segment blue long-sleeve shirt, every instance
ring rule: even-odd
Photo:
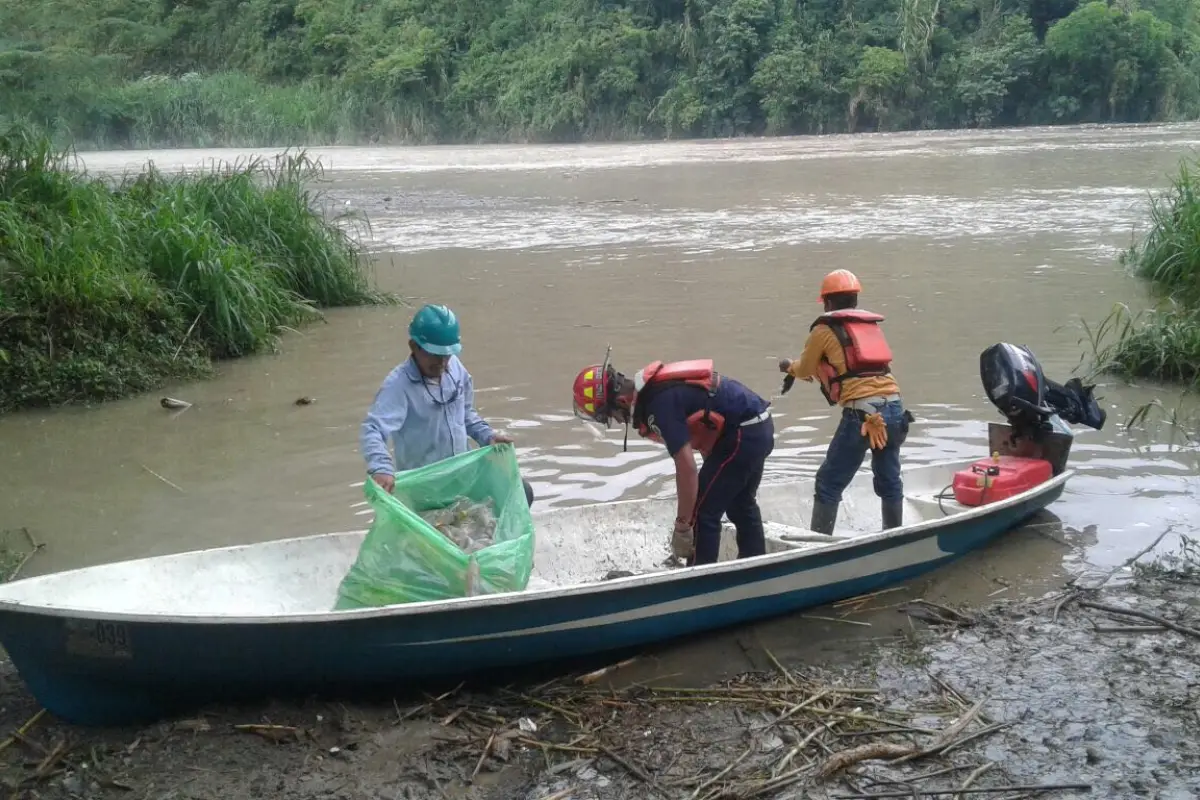
[[[391,474],[424,466],[468,450],[468,436],[481,446],[490,445],[495,432],[475,409],[472,377],[457,357],[451,357],[439,382],[424,378],[411,356],[385,378],[361,426],[360,447],[369,475],[381,472]],[[394,444],[395,458],[389,453],[388,440]]]

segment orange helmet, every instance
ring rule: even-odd
[[[574,412],[577,417],[607,425],[610,416],[611,406],[609,391],[612,386],[613,369],[605,364],[588,366],[577,375],[573,385],[573,396]]]
[[[826,295],[844,293],[859,293],[863,289],[857,277],[850,270],[838,269],[827,274],[823,279],[820,290],[819,301],[823,302]]]

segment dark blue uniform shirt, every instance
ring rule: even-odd
[[[674,456],[690,439],[687,424],[688,416],[704,409],[707,399],[707,393],[699,387],[678,385],[660,389],[651,398],[646,408],[648,426],[662,438],[670,455]],[[712,402],[711,410],[721,414],[725,421],[725,433],[729,432],[743,422],[761,414],[770,406],[768,402],[736,380],[721,375],[721,383]]]

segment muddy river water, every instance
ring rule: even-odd
[[[555,147],[336,148],[309,151],[328,166],[321,188],[334,206],[367,213],[378,282],[413,302],[444,301],[459,313],[480,412],[518,439],[519,459],[542,504],[551,506],[639,497],[673,491],[671,464],[662,449],[633,439],[623,454],[619,430],[604,438],[570,416],[570,383],[577,369],[602,358],[611,343],[616,366],[632,371],[653,358],[713,357],[719,368],[770,397],[778,392],[777,357],[799,355],[823,273],[840,266],[857,272],[865,287],[863,305],[884,314],[902,390],[918,419],[903,455],[909,465],[986,454],[985,423],[1000,418],[980,390],[977,355],[998,340],[1030,345],[1052,378],[1065,382],[1087,351],[1077,320],[1100,321],[1116,302],[1146,305],[1144,289],[1121,272],[1115,257],[1145,217],[1146,192],[1165,186],[1176,163],[1200,142],[1200,126],[1086,128]],[[381,380],[404,355],[410,307],[333,310],[327,322],[284,337],[279,354],[223,364],[216,379],[163,390],[195,404],[181,414],[162,410],[158,393],[92,408],[10,414],[0,420],[0,528],[28,527],[48,546],[29,566],[39,573],[112,560],[364,526],[358,425]],[[1119,425],[1137,405],[1172,391],[1101,381],[1111,421],[1104,431],[1080,430],[1072,458],[1078,474],[1041,524],[1052,536],[1018,535],[989,550],[985,561],[940,572],[944,580],[986,572],[1000,584],[1044,580],[1086,562],[1103,567],[1128,558],[1170,525],[1183,532],[1198,527],[1197,457],[1160,433],[1129,435]],[[836,420],[815,389],[803,384],[776,403],[778,442],[767,479],[811,474],[819,464]],[[194,166],[246,152],[184,150],[84,154],[92,171]]]

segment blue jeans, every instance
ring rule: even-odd
[[[870,444],[861,430],[865,415],[854,408],[844,408],[842,419],[830,443],[825,459],[816,475],[816,499],[823,504],[832,505],[840,503],[844,491],[862,464]],[[871,465],[875,492],[882,500],[896,502],[902,500],[903,486],[901,476],[900,449],[907,437],[909,429],[909,419],[901,401],[893,401],[882,405],[879,410],[887,428],[887,443],[881,451],[871,451]]]

